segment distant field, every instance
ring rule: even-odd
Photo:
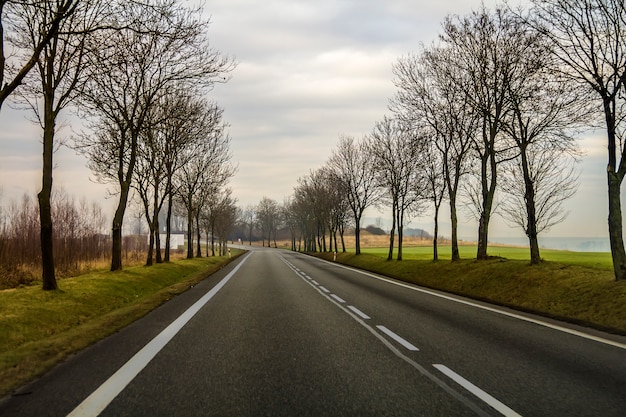
[[[576,252],[542,249],[540,254],[544,260],[549,261],[584,266],[601,269],[612,270],[612,265],[611,254],[602,252]],[[491,246],[488,250],[489,255],[514,260],[530,260],[529,248],[524,248],[500,246]],[[408,260],[428,260],[432,259],[432,247],[420,246],[403,247],[403,259]],[[387,258],[388,248],[382,247],[368,247],[362,248],[362,252]],[[476,246],[470,245],[459,247],[461,257],[467,259],[471,259],[476,257]],[[438,252],[440,260],[449,260],[451,257],[451,245],[441,245]],[[397,249],[394,249],[394,260],[397,256]]]

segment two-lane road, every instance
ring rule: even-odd
[[[406,285],[292,252],[263,249],[250,252],[201,284],[159,308],[141,320],[75,356],[44,377],[0,402],[0,416],[62,416],[66,415],[139,416],[240,416],[295,415],[481,416],[626,416],[626,340],[601,334],[590,338],[558,323],[547,323],[532,317]]]

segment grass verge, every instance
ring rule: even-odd
[[[126,326],[176,295],[183,292],[224,266],[230,260],[227,256],[174,261],[166,264],[158,264],[151,267],[130,267],[118,272],[97,271],[71,278],[64,279],[59,282],[60,290],[46,292],[35,286],[0,291],[0,397],[50,369],[69,355],[86,347]],[[233,259],[243,251],[233,250]]]
[[[560,262],[546,261],[532,267],[527,260],[498,258],[481,261],[466,259],[457,262],[411,259],[386,261],[386,251],[371,250],[358,256],[352,253],[340,253],[337,257],[338,262],[415,284],[546,316],[620,334],[626,334],[626,282],[615,282],[611,269],[605,267],[604,262],[586,258],[580,265],[567,260],[576,258],[577,254],[559,254]],[[333,259],[331,254],[314,254],[329,260]]]

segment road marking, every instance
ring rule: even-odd
[[[317,286],[321,285],[317,282],[318,281],[313,280],[310,281]]]
[[[357,308],[353,306],[348,306],[348,310],[349,309],[360,317],[365,320],[369,320],[370,318],[370,317]]]
[[[234,275],[250,256],[254,252],[249,252],[235,268],[206,294],[196,302],[146,345],[129,360],[107,380],[71,412],[67,417],[83,417],[98,416],[110,403],[147,365],[163,348],[185,325]]]
[[[375,326],[383,332],[410,351],[419,351],[419,349],[403,338],[395,333],[384,326],[380,325]]]
[[[444,365],[440,364],[433,364],[434,367],[444,374],[452,379],[471,393],[483,401],[506,417],[520,417],[522,416],[492,396],[476,386]]]
[[[320,285],[319,287],[322,291],[326,293],[330,293],[330,291],[326,288],[325,287]]]
[[[586,339],[626,350],[626,344],[593,335],[576,330],[518,314],[483,305],[473,302],[464,300],[407,284],[386,278],[354,268],[317,258],[321,261],[335,266],[355,272],[398,286],[451,301],[480,309],[531,323],[565,333]]]
[[[323,293],[311,283],[309,284],[314,288],[324,297],[348,314],[368,331],[393,353],[398,357],[403,360],[454,398],[470,409],[477,415],[483,417],[490,417],[487,413],[458,391],[450,386],[436,375],[417,363],[413,359],[409,358],[379,332],[364,321],[371,318],[354,306],[347,306],[347,309],[335,300],[331,299],[331,297]],[[353,314],[347,310],[350,310]]]
[[[330,298],[331,297],[340,303],[345,303],[345,300],[344,300],[338,296],[334,294],[330,294]]]

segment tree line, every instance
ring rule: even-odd
[[[607,179],[609,204],[608,226],[616,280],[626,279],[626,254],[624,250],[620,189],[626,171],[624,130],[626,102],[626,6],[622,0],[532,0],[530,9],[514,9],[504,4],[491,10],[484,6],[466,16],[447,16],[437,40],[397,59],[392,68],[397,91],[389,101],[390,115],[375,123],[373,130],[360,140],[343,135],[324,166],[299,179],[293,193],[282,206],[284,223],[292,232],[292,248],[302,238],[305,250],[337,250],[337,239],[349,224],[356,230],[356,254],[360,253],[359,227],[364,210],[375,205],[391,208],[392,222],[388,259],[392,259],[396,231],[399,244],[396,259],[402,259],[402,233],[405,220],[424,214],[429,206],[434,214],[433,258],[437,260],[438,216],[444,200],[449,206],[451,230],[452,261],[458,260],[458,208],[468,208],[478,221],[476,259],[488,259],[489,224],[496,212],[510,224],[521,228],[529,239],[531,264],[542,262],[537,236],[567,217],[562,203],[576,193],[578,185],[578,162],[582,154],[575,137],[589,128],[605,128],[608,151]]]
[[[231,164],[230,141],[220,107],[205,98],[215,82],[227,82],[227,75],[234,67],[233,60],[210,46],[207,33],[210,21],[202,17],[202,9],[187,7],[177,0],[112,1],[98,0],[13,1],[0,0],[2,27],[0,47],[0,107],[10,97],[13,103],[31,110],[42,130],[43,157],[41,190],[38,195],[41,261],[44,290],[56,289],[54,245],[56,227],[61,222],[53,218],[52,170],[59,116],[69,110],[80,117],[85,127],[70,140],[70,145],[86,156],[97,180],[111,185],[119,200],[111,225],[111,271],[122,269],[122,227],[127,207],[133,194],[141,201],[150,230],[150,242],[146,264],[169,260],[169,238],[171,214],[178,203],[187,211],[189,224],[188,257],[194,257],[192,226],[196,225],[196,242],[206,216],[215,218],[210,228],[215,232],[218,222],[217,207],[234,209],[234,203],[225,187],[236,168]],[[158,213],[163,209],[167,210],[165,256],[161,258]]]

